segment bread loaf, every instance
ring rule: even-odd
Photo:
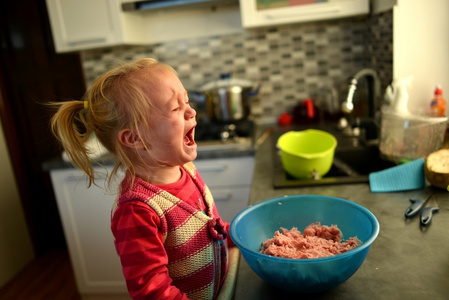
[[[449,149],[442,149],[432,153],[427,157],[424,169],[426,178],[429,182],[432,185],[443,189],[447,189],[449,184]]]

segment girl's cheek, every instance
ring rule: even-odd
[[[179,123],[176,121],[172,121],[171,120],[170,125],[169,127],[173,129],[177,129],[179,127]]]

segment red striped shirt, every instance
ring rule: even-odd
[[[184,280],[177,278],[175,287],[169,271],[169,257],[177,257],[190,254],[179,254],[179,247],[168,247],[164,241],[164,230],[160,215],[145,202],[132,200],[121,203],[119,198],[118,205],[113,213],[111,228],[114,235],[116,248],[121,260],[124,274],[129,292],[133,299],[188,299],[185,292],[203,288],[205,278],[210,278],[211,274],[217,274],[214,263],[206,264],[200,269],[189,275],[188,279]],[[151,186],[154,192],[160,188],[183,200],[181,206],[188,204],[190,209],[207,211],[208,207],[198,186],[182,167],[182,178],[177,182],[169,185]],[[181,247],[184,249],[198,248],[198,241],[191,239]],[[189,210],[178,209],[175,214],[187,214]],[[220,276],[220,281],[224,278],[225,264]],[[213,205],[213,215],[218,217],[215,205]],[[179,218],[191,218],[186,215]],[[198,174],[198,179],[204,184]],[[226,224],[226,231],[230,225]],[[168,231],[174,229],[168,227]],[[189,243],[194,244],[190,248]]]

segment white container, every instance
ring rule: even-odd
[[[441,148],[443,144],[447,125],[447,117],[436,118],[397,114],[390,112],[382,112],[380,140],[380,144],[379,148],[382,155],[386,158],[397,163],[401,163],[420,158],[425,158],[431,153]]]

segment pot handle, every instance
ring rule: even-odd
[[[197,91],[194,91],[190,92],[190,94],[191,95],[193,99],[191,99],[195,102],[205,102],[206,100],[206,95],[204,93]]]
[[[258,84],[258,86],[253,90],[248,92],[247,95],[248,97],[252,97],[258,95],[260,91],[261,85],[262,84]]]

